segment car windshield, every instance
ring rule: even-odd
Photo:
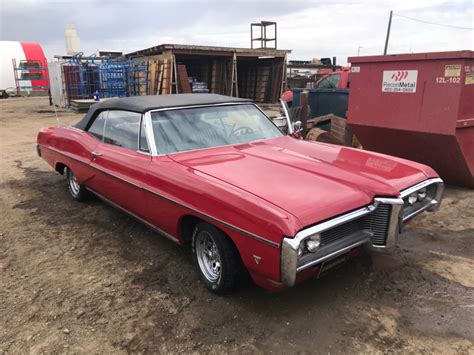
[[[153,112],[151,114],[152,125],[158,153],[165,154],[241,143],[245,143],[257,140],[281,136],[282,134],[279,130],[258,108],[250,104],[241,104],[239,105],[212,106]]]

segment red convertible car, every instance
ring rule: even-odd
[[[421,164],[372,152],[321,143],[304,141],[282,134],[267,116],[250,100],[207,94],[181,94],[110,99],[94,105],[80,122],[70,127],[52,127],[39,131],[36,150],[58,173],[65,174],[72,197],[83,202],[90,192],[121,209],[175,242],[191,245],[198,272],[205,285],[213,292],[224,293],[232,289],[242,271],[246,269],[257,284],[270,289],[282,289],[312,277],[317,277],[359,252],[364,244],[377,249],[390,248],[396,244],[401,225],[420,212],[437,208],[442,198],[443,183],[434,170]]]

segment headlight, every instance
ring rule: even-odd
[[[441,179],[431,179],[434,181],[426,186],[426,182],[422,183],[420,187],[416,190],[416,186],[409,188],[405,194],[402,190],[401,194],[404,201],[403,216],[403,221],[406,221],[419,213],[427,209],[429,210],[433,210],[435,206],[439,206],[443,189],[443,184]]]
[[[424,188],[418,191],[418,199],[420,202],[426,198],[427,196],[427,192],[426,188]]]
[[[411,194],[410,194],[408,198],[408,203],[411,205],[413,205],[417,202],[418,198],[418,194],[416,192]]]
[[[316,252],[321,243],[320,234],[315,234],[305,240],[306,250],[311,253],[312,253]]]

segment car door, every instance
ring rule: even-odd
[[[106,111],[102,136],[98,135],[100,142],[92,154],[91,166],[97,171],[97,175],[88,185],[92,190],[104,198],[139,217],[143,217],[145,205],[142,203],[144,195],[142,185],[146,175],[147,168],[151,161],[151,156],[149,150],[144,127],[143,116],[139,113],[117,110]]]

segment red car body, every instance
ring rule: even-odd
[[[350,83],[350,68],[348,67],[331,73],[326,75],[321,78],[314,84],[314,88],[342,89],[349,89]]]
[[[256,283],[266,288],[276,289],[288,287],[303,279],[317,275],[322,264],[313,265],[299,272],[286,270],[285,253],[290,252],[283,245],[290,243],[300,232],[339,217],[372,207],[376,198],[399,199],[402,191],[420,184],[437,186],[436,197],[428,207],[432,208],[440,203],[442,184],[435,171],[427,166],[406,160],[366,151],[315,142],[304,141],[285,136],[251,142],[155,156],[148,155],[100,142],[86,131],[73,127],[51,127],[40,131],[37,139],[39,155],[60,173],[66,166],[74,170],[78,181],[99,196],[126,211],[174,241],[184,244],[188,221],[202,220],[214,225],[230,237],[236,247],[245,266]],[[344,251],[353,253],[358,249],[356,245]]]

